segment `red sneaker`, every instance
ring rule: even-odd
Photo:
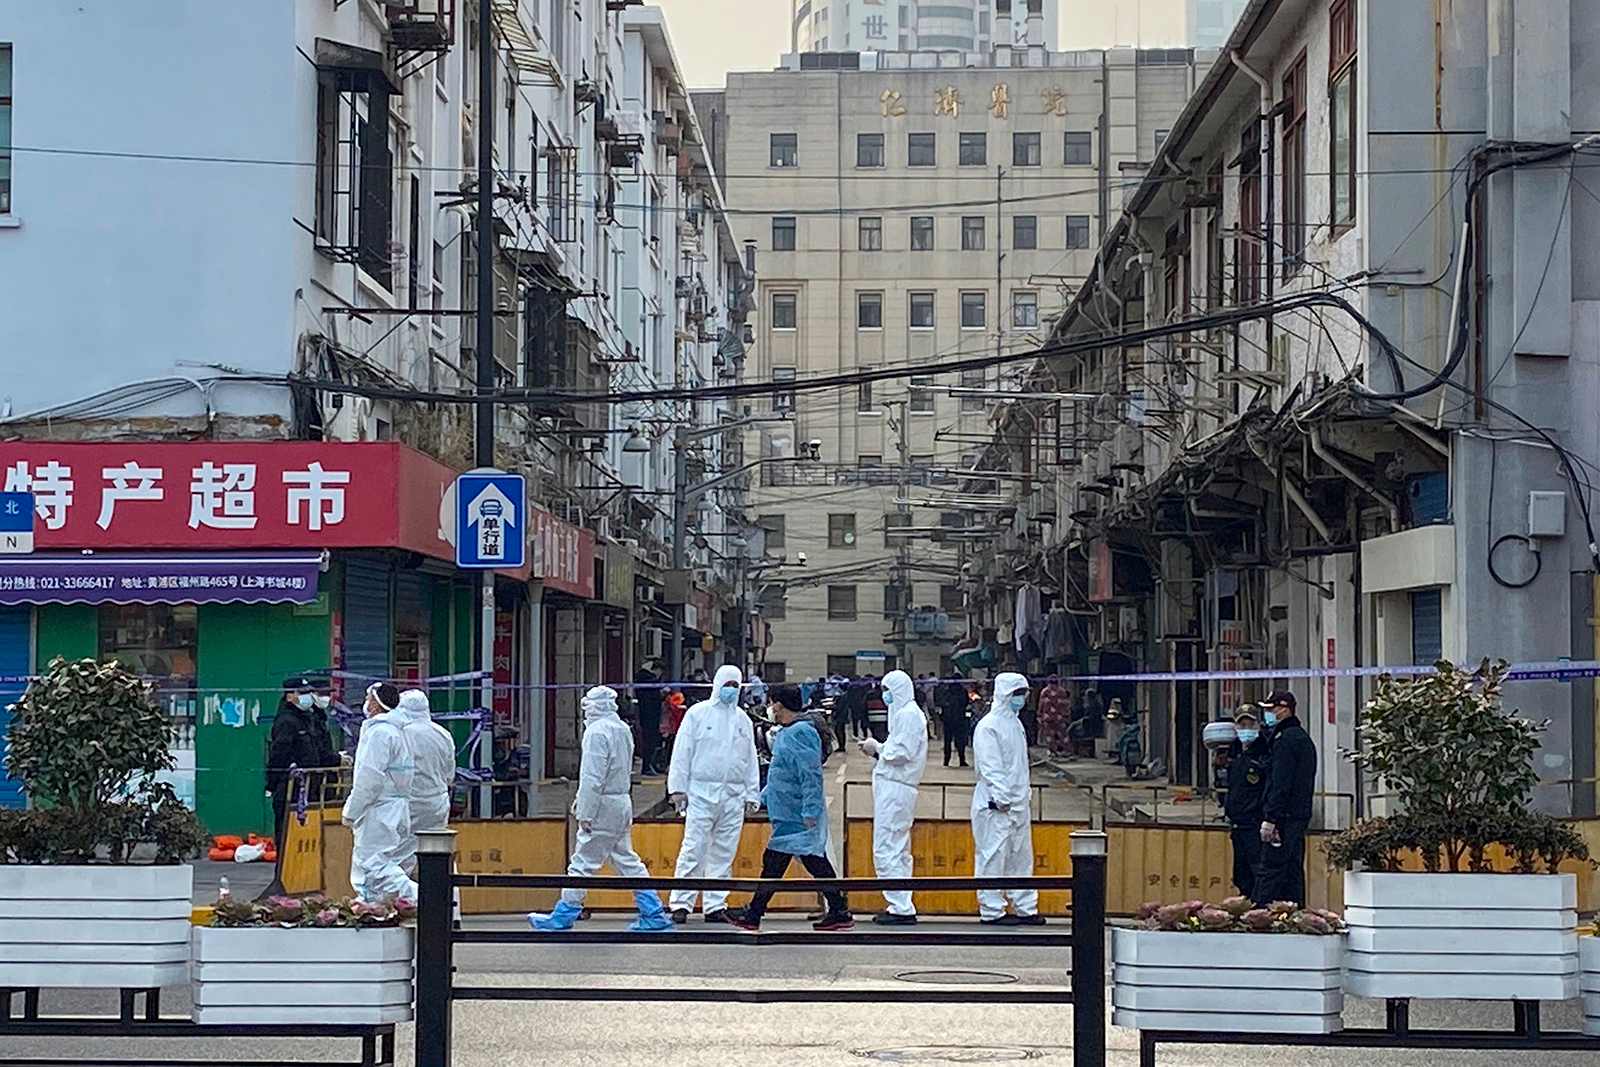
[[[852,915],[848,913],[838,915],[826,916],[820,921],[813,924],[813,929],[817,931],[828,932],[848,930],[854,927],[855,921]]]
[[[741,911],[730,909],[725,914],[727,923],[739,929],[747,931],[760,931],[760,919],[750,919]]]

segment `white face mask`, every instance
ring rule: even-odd
[[[327,695],[317,695],[314,699],[315,706],[320,709],[328,709],[331,705],[331,697]]]
[[[1241,727],[1237,729],[1237,738],[1242,745],[1247,746],[1251,745],[1259,736],[1259,730],[1256,728],[1247,728]]]
[[[302,710],[309,710],[314,706],[315,700],[313,694],[307,693],[300,693],[295,699],[296,705]]]
[[[1026,694],[1014,694],[1009,697],[1009,705],[1012,711],[1019,711],[1026,705]]]
[[[732,705],[737,702],[739,691],[738,687],[730,686],[726,686],[717,690],[716,700],[720,703],[726,705]]]

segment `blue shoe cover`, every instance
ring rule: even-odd
[[[634,896],[639,915],[638,919],[626,928],[631,932],[658,932],[672,929],[673,925],[662,904],[658,895],[653,891],[635,891]]]
[[[535,930],[547,932],[557,932],[571,930],[581,911],[581,907],[561,901],[551,913],[529,913],[527,917],[530,925]]]

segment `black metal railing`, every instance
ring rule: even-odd
[[[835,989],[777,989],[559,986],[468,986],[455,984],[455,944],[576,943],[814,947],[875,946],[1066,948],[1071,955],[1069,989],[873,989],[862,993],[877,1002],[1072,1005],[1074,1018],[1073,1067],[1105,1067],[1105,971],[1106,837],[1089,831],[1072,834],[1073,876],[966,878],[962,877],[793,879],[588,878],[552,875],[453,874],[454,832],[446,830],[419,833],[415,1056],[416,1067],[452,1067],[453,1005],[459,1000],[631,1001],[759,1003],[833,1003],[840,993]],[[897,930],[819,934],[803,932],[747,933],[731,930],[638,934],[602,931],[560,932],[453,929],[452,894],[459,888],[730,891],[879,893],[889,891],[1071,890],[1071,925],[1066,932],[1012,928],[1001,930]]]

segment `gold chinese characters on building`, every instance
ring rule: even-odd
[[[1067,113],[1065,91],[1059,87],[1050,87],[1041,91],[1042,109],[1042,115],[1064,117]]]
[[[880,104],[883,117],[900,117],[906,115],[907,109],[901,101],[902,97],[900,91],[893,89],[885,89],[880,95]]]
[[[988,109],[996,119],[1004,119],[1008,117],[1010,103],[1009,88],[1007,84],[998,84],[992,88],[990,103]]]
[[[936,90],[935,116],[944,116],[959,117],[959,109],[962,101],[958,90],[953,86],[947,86]]]

